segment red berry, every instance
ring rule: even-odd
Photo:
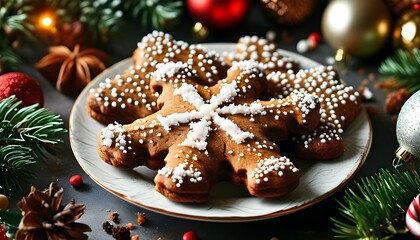
[[[315,32],[313,32],[309,34],[308,39],[309,39],[315,43],[316,43],[316,44],[320,42],[321,37],[319,33]]]
[[[6,231],[2,225],[0,225],[0,240],[9,240],[9,239],[6,234]]]
[[[10,72],[12,73],[7,73],[0,76],[0,100],[14,95],[17,99],[22,101],[21,107],[32,105],[38,102],[41,108],[44,104],[44,98],[42,90],[38,82],[28,75],[23,73],[17,72]]]
[[[83,178],[79,175],[73,175],[70,179],[69,181],[72,186],[74,187],[78,187],[82,185],[83,183]]]
[[[183,240],[198,240],[198,236],[195,232],[191,231],[187,231],[189,232],[184,233],[183,238]]]

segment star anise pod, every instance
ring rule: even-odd
[[[18,204],[22,211],[23,216],[20,223],[15,239],[18,240],[71,240],[78,240],[89,239],[85,232],[90,232],[91,228],[85,224],[76,222],[83,214],[86,206],[82,204],[76,204],[74,200],[70,201],[67,205],[63,206],[62,204],[63,196],[63,188],[59,188],[55,183],[51,183],[49,189],[42,191],[38,190],[33,186],[28,196],[23,198]]]
[[[92,48],[82,49],[81,50],[80,45],[76,45],[72,52],[67,46],[54,46],[49,48],[49,53],[45,56],[36,64],[36,67],[53,85],[54,83],[58,91],[68,95],[77,95],[92,79],[106,68],[104,60],[108,58],[107,54],[97,49]]]

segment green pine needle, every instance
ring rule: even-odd
[[[381,169],[379,173],[373,176],[367,177],[361,180],[360,183],[356,183],[356,191],[349,188],[345,192],[343,198],[343,202],[338,202],[339,206],[339,213],[342,220],[332,219],[335,227],[332,231],[336,233],[336,238],[355,239],[388,239],[398,234],[407,233],[404,221],[404,217],[407,209],[412,200],[420,191],[420,181],[414,174],[408,171],[392,171]]]
[[[156,29],[162,29],[171,23],[176,22],[180,17],[183,13],[183,1],[159,0],[148,0],[140,1],[132,0],[128,0],[124,2],[123,8],[127,11],[131,11],[133,18],[140,18],[143,26],[151,26]]]
[[[51,149],[54,144],[61,142],[60,135],[66,131],[63,127],[62,129],[63,121],[60,116],[52,114],[45,108],[39,108],[37,104],[21,108],[19,107],[22,102],[16,101],[15,97],[11,97],[0,101],[0,146],[3,146],[11,144],[17,144],[32,149],[34,157],[37,159],[44,158],[46,152],[52,152]]]
[[[407,51],[402,49],[397,49],[393,55],[386,58],[380,65],[378,70],[381,74],[395,77],[395,79],[400,86],[406,88],[411,93],[413,93],[420,89],[420,50],[416,48],[411,51]]]
[[[89,33],[92,34],[93,42],[99,41],[102,42],[107,42],[110,36],[121,28],[123,20],[123,13],[120,9],[121,0],[103,0],[99,1],[85,0],[80,3],[80,19],[83,24],[89,29]]]
[[[33,25],[27,21],[28,16],[20,11],[20,5],[18,1],[12,0],[4,2],[1,0],[0,5],[0,73],[9,70],[15,70],[17,66],[21,65],[23,61],[22,60],[17,50],[11,47],[12,45],[12,40],[9,39],[6,33],[6,29],[8,29],[16,32],[15,34],[21,33],[25,37],[28,39],[33,39],[33,35],[32,33],[34,29]]]
[[[8,145],[0,148],[0,193],[9,196],[13,191],[18,190],[22,190],[22,185],[24,181],[30,179],[34,177],[34,172],[30,169],[30,165],[34,164],[35,162],[32,157],[31,150],[28,148],[23,147],[19,145]]]
[[[29,166],[40,159],[46,158],[47,153],[53,154],[53,146],[61,142],[60,135],[67,131],[63,127],[63,121],[60,116],[49,113],[47,109],[43,108],[39,108],[37,104],[20,108],[21,102],[16,100],[14,96],[0,100],[0,192],[8,194],[14,189],[19,189],[23,181],[32,177],[34,173],[30,170]]]
[[[4,72],[9,70],[13,70],[12,71],[17,69],[17,66],[19,66],[24,63],[20,55],[16,50],[11,47],[10,47],[8,43],[4,43],[4,44],[0,42],[0,68],[3,63],[4,65],[4,69],[0,69],[0,72]],[[2,41],[1,38],[0,41]]]

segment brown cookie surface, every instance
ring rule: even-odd
[[[142,38],[132,56],[133,65],[123,73],[117,75],[113,78],[100,83],[98,87],[91,89],[86,102],[87,111],[91,117],[98,121],[106,124],[116,121],[120,123],[129,123],[137,119],[148,115],[158,110],[156,102],[159,93],[149,87],[151,77],[150,74],[158,68],[159,64],[163,64],[169,62],[183,62],[191,66],[197,76],[196,81],[204,85],[213,85],[220,79],[224,78],[226,75],[227,66],[215,52],[206,52],[201,45],[190,45],[185,42],[174,40],[172,36],[166,33],[155,31]]]
[[[342,82],[336,70],[331,66],[320,66],[309,69],[301,69],[296,73],[289,71],[285,73],[281,72],[273,72],[267,76],[268,81],[272,82],[274,95],[280,97],[285,97],[293,91],[298,90],[304,90],[319,97],[321,107],[320,111],[321,115],[320,123],[313,132],[293,137],[292,140],[295,150],[296,155],[301,158],[310,159],[332,159],[338,157],[344,153],[345,149],[343,138],[343,134],[347,125],[351,123],[360,112],[360,103],[359,93],[350,86]]]
[[[285,57],[281,56],[277,45],[265,39],[254,36],[248,36],[240,39],[236,45],[234,52],[227,55],[228,63],[240,60],[253,59],[261,63],[267,76],[267,92],[260,98],[282,98],[286,97],[295,90],[306,91],[319,97],[321,106],[321,120],[319,125],[312,133],[295,136],[292,143],[295,149],[295,152],[298,157],[308,159],[333,159],[343,154],[345,150],[343,142],[343,133],[346,125],[352,122],[360,111],[360,98],[358,92],[340,80],[338,72],[332,66],[321,66],[309,69],[301,69],[298,63],[290,57]]]
[[[298,186],[300,174],[297,167],[287,157],[280,155],[280,150],[275,141],[286,140],[290,135],[310,132],[317,126],[320,118],[318,97],[302,91],[295,91],[284,99],[258,100],[259,95],[266,89],[266,77],[259,65],[254,61],[241,61],[236,63],[228,70],[226,78],[218,81],[216,85],[208,86],[197,83],[195,79],[198,75],[190,66],[181,62],[171,62],[161,66],[152,75],[151,87],[162,91],[156,103],[162,107],[155,113],[126,125],[112,124],[98,133],[98,152],[104,161],[117,167],[132,168],[141,165],[149,166],[151,159],[164,165],[158,172],[155,178],[156,190],[171,200],[181,202],[207,202],[212,185],[219,181],[228,180],[246,186],[250,194],[259,197],[274,197],[286,195]]]

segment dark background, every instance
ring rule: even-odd
[[[106,221],[111,211],[116,211],[120,212],[121,224],[136,222],[136,212],[144,212],[147,217],[147,225],[134,229],[133,234],[139,234],[141,239],[182,239],[183,234],[188,231],[195,231],[201,239],[269,239],[273,237],[280,239],[329,239],[333,237],[331,217],[337,217],[337,199],[341,199],[344,190],[340,191],[323,201],[305,209],[288,215],[265,220],[237,223],[216,223],[187,220],[166,216],[146,210],[131,204],[117,197],[103,189],[85,174],[77,162],[72,152],[67,134],[63,136],[64,144],[61,144],[57,156],[43,163],[37,164],[37,179],[32,183],[39,189],[47,188],[50,182],[55,181],[61,186],[65,188],[65,203],[74,198],[77,203],[84,203],[86,207],[86,212],[79,221],[88,224],[92,228],[92,232],[88,234],[90,239],[113,239],[102,230],[102,223]],[[239,37],[250,35],[266,36],[267,31],[274,31],[278,34],[276,40],[284,49],[296,52],[296,42],[301,39],[306,38],[310,32],[320,32],[320,24],[323,11],[327,2],[320,1],[311,17],[303,23],[294,27],[282,27],[267,17],[259,4],[253,1],[243,23],[235,29],[223,32],[211,31],[208,37],[203,40],[198,40],[192,33],[193,20],[186,14],[179,25],[173,29],[168,31],[178,40],[182,40],[192,43],[203,42],[236,42]],[[369,88],[374,94],[374,99],[367,104],[377,110],[371,116],[373,131],[373,139],[370,152],[365,163],[354,179],[358,181],[361,177],[373,175],[381,168],[391,168],[395,150],[398,146],[395,133],[395,119],[383,111],[385,93],[381,90],[377,90],[373,87],[374,81],[370,81]],[[70,112],[75,99],[61,94],[32,67],[46,52],[45,46],[33,45],[24,49],[28,64],[22,70],[40,81],[45,95],[45,107],[64,118],[67,127]],[[111,64],[131,56],[139,40],[152,30],[140,27],[141,23],[131,22],[106,46],[106,51],[111,57]],[[378,65],[385,55],[389,53],[390,49],[386,47],[378,55],[368,59],[361,59],[353,58],[342,75],[343,80],[357,88],[369,73],[376,73]],[[326,65],[326,58],[334,56],[335,50],[322,40],[317,49],[304,55]],[[69,185],[68,180],[74,174],[82,175],[85,183],[82,188],[76,189]],[[286,34],[293,39],[290,43],[282,40],[281,34]],[[14,209],[18,199],[12,199],[11,206]],[[354,186],[353,181],[347,186]]]

